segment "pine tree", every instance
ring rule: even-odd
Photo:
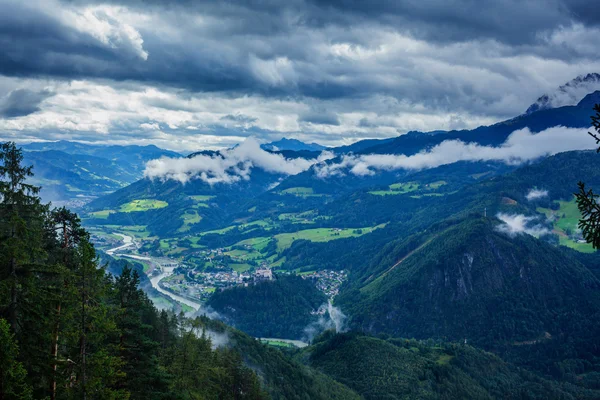
[[[69,319],[68,314],[74,311],[70,308],[75,306],[77,295],[74,285],[76,269],[82,269],[83,261],[78,255],[77,251],[82,242],[87,242],[89,236],[83,228],[77,215],[63,207],[51,211],[46,228],[46,241],[49,247],[48,252],[52,257],[49,262],[54,268],[47,269],[49,281],[48,291],[54,304],[51,308],[50,319],[53,328],[51,342],[52,374],[50,388],[50,399],[55,400],[57,391],[57,376],[59,360],[59,342],[60,332],[64,327],[62,322]],[[63,367],[69,367],[68,363],[63,361]],[[62,360],[69,359],[63,356]]]
[[[69,324],[71,328],[67,334],[68,341],[65,346],[70,352],[69,358],[72,360],[70,374],[73,378],[68,391],[72,397],[80,399],[125,399],[129,397],[127,391],[119,387],[120,381],[124,379],[123,362],[120,358],[118,340],[120,333],[114,316],[116,309],[110,302],[108,297],[112,282],[106,278],[105,269],[99,267],[94,247],[86,237],[81,239],[77,249],[77,266],[74,272],[74,286],[76,290],[76,300],[73,304],[73,317]]]
[[[575,194],[578,207],[583,217],[579,220],[579,228],[582,229],[582,233],[587,242],[591,243],[595,249],[600,248],[600,205],[598,202],[599,195],[594,193],[592,189],[586,189],[584,182],[578,182],[579,192]],[[595,115],[591,117],[592,125],[597,133],[589,132],[590,135],[595,139],[597,144],[600,144],[600,103],[594,106]],[[600,153],[600,146],[596,151]]]
[[[35,262],[39,249],[41,226],[40,214],[41,210],[40,200],[37,196],[40,188],[26,183],[26,179],[32,176],[32,167],[25,167],[21,165],[23,158],[21,150],[11,141],[0,145],[0,194],[1,199],[0,208],[0,237],[2,261],[2,278],[7,287],[8,298],[4,297],[5,291],[3,291],[2,305],[7,311],[8,320],[13,332],[19,332],[20,295],[22,279],[28,275],[31,264]]]
[[[18,339],[20,350],[20,359],[29,373],[28,378],[33,388],[35,397],[47,394],[49,371],[49,357],[48,302],[45,280],[41,279],[47,272],[46,255],[43,245],[43,231],[49,207],[42,205],[38,196],[39,188],[25,182],[32,174],[32,168],[21,166],[23,158],[22,152],[11,142],[0,145],[0,233],[0,317],[6,317],[12,331]]]
[[[120,356],[124,363],[123,369],[126,375],[122,383],[122,388],[130,392],[132,399],[160,399],[167,398],[169,377],[164,368],[159,365],[158,353],[159,345],[158,341],[159,333],[155,328],[158,318],[158,314],[152,303],[145,294],[138,288],[139,278],[137,271],[132,271],[129,267],[125,267],[120,276],[115,279],[115,298],[117,306],[117,325],[120,331],[119,346]]]
[[[23,400],[32,399],[32,391],[26,382],[26,377],[27,373],[24,367],[17,359],[18,353],[18,347],[14,339],[14,335],[10,333],[9,325],[4,319],[0,319],[0,400]]]

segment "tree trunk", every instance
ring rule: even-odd
[[[83,400],[86,400],[86,386],[87,382],[86,369],[86,335],[85,319],[86,290],[86,264],[85,260],[82,264],[82,304],[81,327],[81,348],[82,370],[82,396]]]
[[[52,374],[51,389],[51,393],[50,400],[56,400],[56,390],[57,386],[56,377],[57,370],[58,348],[58,343],[59,329],[61,310],[61,303],[59,302],[57,306],[57,318],[53,334],[53,340],[51,352],[52,356]]]
[[[10,273],[11,277],[11,298],[9,310],[9,315],[11,328],[14,334],[17,332],[17,283],[16,264],[16,260],[13,256],[11,259]]]

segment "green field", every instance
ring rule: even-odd
[[[107,219],[110,214],[116,212],[113,210],[102,210],[100,211],[90,212],[88,215],[92,218]]]
[[[426,188],[428,188],[432,190],[435,190],[442,186],[447,184],[447,182],[445,181],[437,181],[426,185]]]
[[[256,251],[260,251],[264,249],[268,244],[270,242],[271,238],[267,237],[256,237],[258,238],[253,238],[247,239],[237,243],[236,246],[243,246],[248,245],[253,247]]]
[[[420,188],[420,184],[415,182],[410,182],[406,183],[397,183],[390,185],[389,184],[389,189],[395,191],[401,192],[402,193],[406,193],[414,191],[419,189]]]
[[[195,201],[196,202],[205,202],[210,200],[216,196],[206,195],[193,195],[188,197],[190,198],[190,199]]]
[[[316,194],[312,188],[308,187],[295,187],[291,188],[285,189],[279,192],[279,194],[284,195],[293,195],[299,197],[315,197],[324,196],[321,194]]]
[[[288,348],[295,349],[298,347],[290,343],[277,340],[271,340],[261,339],[261,342],[271,346],[283,348]]]
[[[147,229],[146,225],[104,225],[103,227],[111,232],[115,231],[121,233],[140,239],[147,239],[150,237],[150,233]]]
[[[239,263],[241,264],[234,263],[236,264],[230,264],[229,266],[235,271],[239,273],[247,271],[252,268],[252,266],[248,264],[244,263]]]
[[[208,206],[207,202],[216,196],[206,195],[193,195],[188,197],[196,203],[192,206],[196,209],[203,208],[209,208],[209,204]]]
[[[486,171],[488,172],[484,172],[470,175],[473,179],[479,179],[491,173],[491,171]]]
[[[317,215],[314,211],[310,210],[305,212],[297,213],[283,213],[278,216],[278,220],[283,221],[289,221],[293,223],[306,224],[310,224],[314,223],[313,218],[317,216]]]
[[[275,226],[270,219],[262,219],[239,225],[232,225],[224,228],[213,230],[205,231],[198,234],[200,236],[211,234],[224,234],[232,230],[237,228],[241,230],[248,230],[248,228],[257,227],[262,227],[266,229],[269,229]]]
[[[388,186],[388,190],[384,190],[370,191],[369,193],[373,195],[381,196],[390,195],[397,195],[409,193],[414,192],[420,190],[435,190],[444,185],[448,183],[444,181],[437,181],[432,183],[423,185],[417,182],[397,183]],[[417,196],[412,198],[418,198]],[[436,195],[434,194],[428,194],[431,195]]]
[[[134,200],[128,203],[121,205],[119,212],[141,212],[150,210],[163,208],[168,206],[168,203],[164,201],[151,199],[141,199],[137,200]]]
[[[420,188],[420,184],[415,182],[409,182],[407,183],[397,183],[390,185],[388,190],[369,191],[369,193],[373,195],[381,196],[390,195],[396,195],[409,193],[417,190]]]
[[[371,232],[385,226],[385,223],[374,227],[357,228],[341,229],[337,230],[333,228],[320,228],[303,230],[293,233],[283,233],[274,236],[277,241],[277,249],[280,252],[290,247],[295,240],[308,240],[314,242],[325,242],[333,240],[360,236]]]
[[[183,221],[184,225],[178,229],[178,232],[186,232],[190,230],[190,226],[194,224],[199,223],[202,219],[202,217],[198,214],[196,210],[186,210],[182,216],[181,218]]]
[[[385,226],[385,223],[374,227],[341,229],[327,228],[308,229],[292,233],[284,233],[278,234],[272,237],[259,237],[247,239],[236,243],[233,247],[238,247],[251,246],[251,249],[244,250],[238,249],[233,249],[225,253],[228,255],[236,257],[242,260],[259,259],[262,257],[261,251],[269,244],[272,239],[277,240],[277,248],[278,254],[290,247],[295,240],[308,240],[314,242],[325,242],[338,239],[357,237],[374,231]],[[284,261],[276,255],[266,260],[273,266],[279,265]]]
[[[546,217],[554,219],[553,224],[554,230],[559,236],[560,244],[574,249],[578,251],[590,253],[595,251],[590,243],[579,243],[573,240],[570,236],[579,230],[578,225],[581,215],[574,198],[570,201],[559,201],[560,207],[558,210],[553,210],[546,208],[538,208],[537,211],[546,215]]]
[[[289,188],[282,191],[280,192],[283,194],[287,194],[304,195],[313,194],[314,192],[313,188],[307,187],[295,187],[293,188]]]

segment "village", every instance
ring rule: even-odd
[[[337,295],[341,286],[347,278],[347,271],[320,270],[301,272],[281,270],[274,271],[266,261],[258,259],[254,260],[244,259],[232,254],[227,254],[227,248],[205,249],[191,253],[189,257],[182,259],[165,256],[154,257],[145,252],[139,253],[140,246],[136,239],[126,235],[114,233],[111,238],[104,235],[92,235],[92,239],[99,248],[104,248],[107,254],[116,258],[124,258],[143,265],[144,271],[155,288],[192,301],[205,302],[216,290],[225,290],[232,287],[253,285],[262,282],[276,279],[277,275],[297,274],[304,279],[309,279],[313,281],[316,287],[331,299]]]

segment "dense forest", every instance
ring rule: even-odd
[[[21,166],[22,154],[13,143],[4,143],[0,153],[0,196],[0,325],[0,399],[48,398],[53,399],[87,398],[96,399],[118,399],[267,398],[256,374],[243,365],[241,356],[235,351],[220,347],[215,350],[209,334],[194,321],[156,309],[138,285],[140,281],[138,273],[125,266],[118,277],[108,276],[98,262],[87,232],[81,228],[79,218],[65,208],[53,209],[41,203],[37,195],[39,189],[26,183],[32,169]]]
[[[470,343],[508,357],[512,360],[555,378],[576,380],[576,375],[599,372],[598,360],[600,346],[597,319],[600,314],[600,282],[593,273],[568,252],[526,234],[511,238],[498,231],[499,221],[491,218],[471,217],[460,221],[449,227],[406,240],[376,257],[373,264],[361,272],[340,296],[339,304],[353,316],[352,326],[372,333],[385,332],[394,336],[421,338],[434,338],[456,341],[466,340]],[[575,368],[576,359],[587,360]]]
[[[312,323],[316,323],[319,317],[313,313],[321,306],[327,303],[327,297],[317,289],[312,281],[303,279],[299,276],[281,275],[273,281],[266,281],[245,287],[236,287],[214,293],[209,300],[208,305],[218,312],[235,327],[256,337],[279,338],[301,338],[306,335],[305,329]]]
[[[597,391],[586,389],[567,383],[553,382],[539,377],[532,373],[509,364],[494,355],[464,344],[399,339],[383,336],[375,338],[358,333],[335,334],[329,330],[315,340],[313,345],[300,352],[296,357],[306,363],[326,373],[355,390],[367,400],[384,399],[504,399],[597,399],[599,395]]]
[[[139,268],[133,269],[123,261],[110,263],[111,274],[100,264],[88,234],[80,225],[78,217],[65,208],[53,209],[39,201],[38,188],[25,183],[32,170],[22,165],[22,154],[13,143],[4,143],[0,152],[0,341],[0,399],[211,399],[359,399],[354,392],[323,374],[292,360],[280,351],[261,343],[247,335],[201,316],[191,319],[164,310],[158,311],[140,288]]]

